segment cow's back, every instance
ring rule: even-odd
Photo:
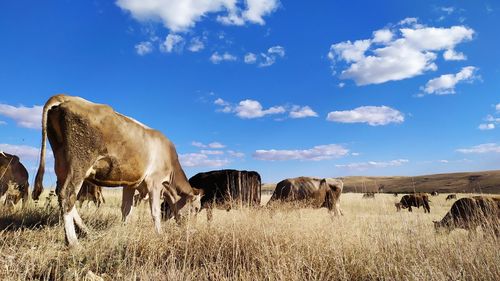
[[[320,179],[315,178],[303,177],[296,178],[292,178],[283,180],[277,184],[276,188],[272,196],[271,200],[296,201],[310,200],[315,199],[320,191]]]

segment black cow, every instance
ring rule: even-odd
[[[396,207],[399,212],[399,208],[403,208],[404,209],[408,208],[409,212],[412,212],[412,207],[415,207],[420,208],[422,205],[424,209],[424,213],[430,213],[430,208],[429,203],[430,201],[427,194],[411,194],[409,195],[404,195],[396,206]]]
[[[456,194],[450,194],[446,197],[446,201],[447,200],[457,199],[457,198]]]
[[[28,177],[28,173],[26,169],[23,164],[19,161],[19,157],[14,155],[3,152],[0,151],[0,197],[2,197],[5,193],[7,196],[5,203],[7,205],[14,205],[18,203],[18,201],[22,199],[22,204],[24,208],[28,200],[28,192],[29,186]],[[8,195],[6,193],[9,191]]]

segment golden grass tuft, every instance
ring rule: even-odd
[[[106,203],[97,210],[92,204],[80,211],[84,220],[92,230],[90,237],[80,240],[82,247],[69,251],[64,244],[64,236],[55,201],[50,205],[43,202],[22,211],[18,206],[14,212],[0,212],[0,280],[25,280],[82,279],[89,270],[107,280],[374,280],[500,280],[500,243],[496,238],[480,233],[472,238],[463,230],[453,231],[450,235],[434,233],[432,220],[441,219],[453,202],[443,200],[445,196],[432,197],[431,214],[424,214],[422,209],[415,209],[413,213],[395,211],[394,204],[398,199],[390,195],[376,195],[376,199],[361,199],[362,194],[343,194],[341,198],[344,217],[331,218],[325,209],[280,209],[273,211],[262,209],[221,210],[215,211],[213,221],[208,223],[204,212],[180,227],[171,221],[163,223],[164,234],[155,235],[147,203],[135,209],[132,221],[126,226],[121,223],[120,205],[121,191],[105,190]]]

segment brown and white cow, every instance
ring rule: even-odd
[[[98,185],[96,185],[88,181],[84,181],[84,182],[78,193],[77,197],[77,201],[81,202],[79,203],[81,208],[86,200],[91,201],[99,208],[101,204],[106,202],[105,201],[104,197],[102,194],[102,187]]]
[[[469,231],[469,235],[474,233],[479,225],[486,231],[490,230],[498,237],[500,237],[500,198],[496,197],[475,196],[471,198],[462,198],[454,202],[451,208],[441,221],[434,221],[434,224],[436,231],[444,230],[448,233],[455,228],[461,228]]]
[[[274,192],[268,204],[269,205],[279,201],[286,202],[297,202],[309,207],[318,208],[325,207],[335,215],[343,215],[340,206],[340,196],[342,193],[343,187],[343,183],[341,180],[332,178],[324,178],[324,179],[308,177],[300,177],[294,178],[286,179],[278,183]]]
[[[29,188],[28,173],[25,167],[20,161],[18,156],[4,152],[0,152],[0,198],[5,196],[6,198],[4,204],[11,206],[17,204],[22,198],[22,204],[24,208],[27,205]]]
[[[116,187],[123,186],[122,205],[122,218],[126,223],[132,210],[134,193],[137,188],[142,194],[148,193],[151,211],[156,231],[161,233],[161,223],[160,198],[163,193],[176,217],[196,206],[200,208],[200,197],[195,189],[191,187],[179,162],[177,153],[173,143],[160,132],[150,128],[133,119],[116,112],[109,106],[90,102],[81,98],[62,95],[50,97],[43,108],[42,125],[42,142],[40,164],[35,180],[33,199],[38,199],[43,189],[42,185],[45,163],[46,138],[48,138],[54,154],[57,180],[56,190],[64,220],[66,241],[71,246],[77,245],[78,241],[75,226],[85,234],[89,231],[75,208],[76,195],[85,180],[101,186]]]

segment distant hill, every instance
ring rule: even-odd
[[[389,193],[428,192],[436,191],[442,193],[485,193],[500,194],[500,170],[494,171],[469,172],[459,173],[451,173],[416,176],[384,176],[374,177],[356,176],[344,177],[344,192],[359,192],[359,193],[380,191]],[[275,184],[265,184],[261,187],[263,191],[274,190]]]

